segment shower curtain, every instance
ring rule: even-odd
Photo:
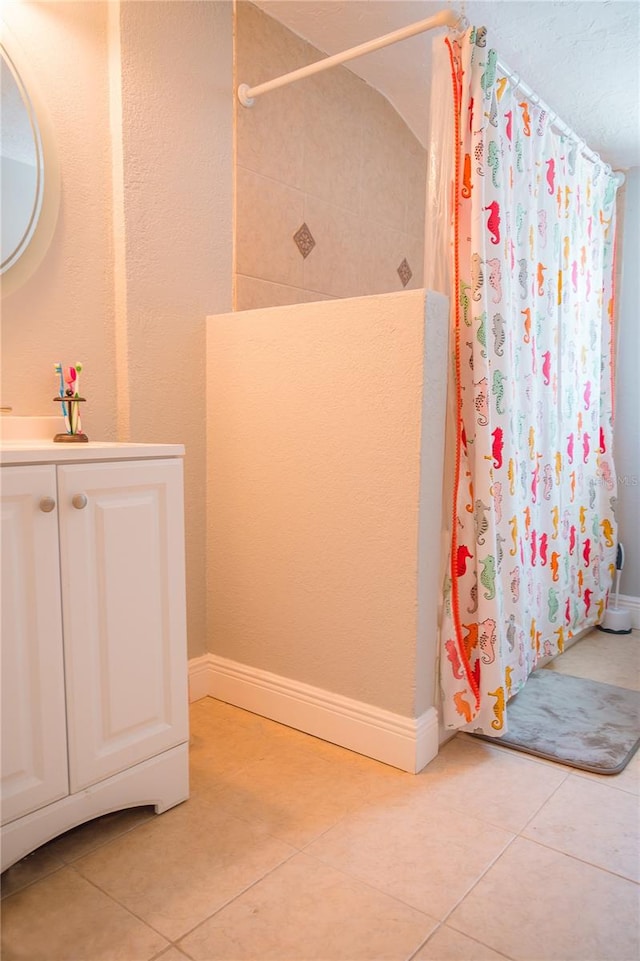
[[[441,641],[441,682],[444,726],[499,736],[506,731],[506,701],[521,688],[541,656],[558,654],[572,634],[600,621],[614,569],[616,530],[613,512],[617,486],[612,458],[613,350],[613,250],[617,180],[609,168],[586,159],[577,143],[553,131],[553,119],[499,71],[496,51],[488,46],[485,28],[472,28],[460,42],[448,41],[454,101],[456,172],[453,194],[454,248],[453,288],[456,409],[456,453],[450,554],[444,593]]]

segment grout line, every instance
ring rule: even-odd
[[[237,273],[237,277],[253,280],[279,287],[287,288],[293,290],[299,291],[303,293],[317,293],[332,299],[342,299],[337,295],[328,293],[327,291],[317,290],[311,287],[302,287],[292,284],[273,280],[244,273]],[[300,306],[300,304],[285,304],[280,306]],[[265,308],[249,308],[252,309],[267,309]],[[268,305],[272,307],[277,305]]]
[[[184,955],[190,961],[194,961],[193,956],[188,954],[185,948],[180,946],[179,939],[174,941],[170,941],[168,945],[163,948],[151,958],[147,961],[160,961],[165,953],[172,948],[176,949]],[[180,936],[185,937],[186,935]]]
[[[421,915],[425,918],[435,922],[437,927],[440,923],[436,917],[408,902],[398,895],[392,893],[370,882],[342,867],[338,867],[333,863],[323,860],[316,855],[305,851],[304,855],[326,868],[339,874],[348,879],[364,886],[370,890],[391,900],[416,913]]]
[[[151,923],[137,914],[113,895],[102,887],[96,882],[86,876],[73,863],[67,866],[81,878],[131,916],[163,938],[167,942],[161,951],[166,951],[171,945],[171,941],[164,933],[160,931]]]
[[[189,936],[199,928],[241,897],[258,884],[259,884],[290,861],[292,859],[301,853],[299,849],[295,849],[283,860],[267,871],[261,876],[255,879],[234,895],[230,897],[214,911],[180,936],[177,940],[171,943],[180,950],[184,951],[179,942]]]
[[[523,837],[523,832],[538,815],[545,806],[555,795],[566,782],[571,775],[570,769],[558,784],[544,801],[538,807],[521,828],[518,834],[519,837]]]
[[[445,924],[454,912],[492,868],[513,844],[518,839],[519,835],[514,835],[511,839],[504,847],[490,862],[474,881],[470,885],[464,893],[456,902],[452,908],[446,913],[442,919],[442,923]]]
[[[404,961],[412,961],[418,953],[435,935],[443,926],[443,922],[439,921],[434,929],[415,949]]]
[[[541,840],[534,839],[529,837],[522,837],[521,839],[530,843],[535,844],[562,856],[569,858],[580,863],[598,870],[637,886],[640,885],[640,881],[637,881],[633,878],[615,871],[602,865],[592,862],[554,846]]]
[[[478,939],[477,938],[450,926],[448,929],[462,935],[469,940],[490,950],[505,961],[516,961],[512,957],[501,952],[491,945]],[[440,929],[447,926],[444,921],[440,921],[434,930],[415,950],[405,961],[412,961],[421,949],[431,941]]]
[[[96,841],[96,845],[69,859],[58,854],[51,855],[61,861],[60,865],[33,879],[9,894],[2,896],[0,900],[5,901],[12,896],[53,875],[66,867],[71,867],[75,862],[104,847],[116,839],[124,836],[152,820],[154,816],[150,816],[108,839],[101,841]],[[48,845],[59,841],[67,832],[62,834],[41,845],[6,869],[8,871],[30,855],[40,851]],[[74,829],[70,827],[69,831],[80,829],[98,819],[94,818],[80,824]]]
[[[565,782],[569,776],[568,771],[565,776],[525,823],[519,831],[512,838],[475,880],[442,920],[444,924],[453,913],[486,875],[497,862],[514,843],[517,839],[530,840],[527,838],[523,838],[522,833],[544,806],[555,794]]]
[[[619,775],[599,775],[594,772],[588,772],[584,770],[575,769],[572,774],[591,783],[599,784],[632,796],[636,798],[640,804],[640,798],[637,791],[631,789],[615,783],[606,783],[610,782]],[[631,763],[632,758],[625,767]],[[619,774],[623,774],[622,770]]]
[[[4,904],[17,894],[21,893],[34,885],[51,877],[65,868],[71,866],[63,861],[59,866],[55,867],[51,870],[27,882],[15,890],[8,894],[1,895],[0,903]],[[9,871],[27,857],[29,857],[29,853],[4,870]],[[40,849],[36,848],[31,854]]]
[[[101,849],[116,840],[130,833],[152,821],[159,816],[154,811],[150,816],[140,820],[138,823],[132,825],[119,833],[112,836],[101,841],[97,839],[95,844],[84,851],[69,858],[69,860],[64,860],[65,865],[71,865],[85,857]],[[91,824],[93,819],[77,826],[81,827],[87,824]],[[153,805],[142,805],[138,807],[153,807]],[[132,810],[134,808],[124,808],[120,811]]]

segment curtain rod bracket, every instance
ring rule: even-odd
[[[255,102],[255,98],[248,96],[248,92],[250,89],[250,85],[243,83],[238,86],[237,95],[240,102],[244,107],[249,107],[253,106]]]

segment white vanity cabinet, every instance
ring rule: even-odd
[[[2,610],[1,703],[2,822],[10,821],[68,794],[67,750],[64,671],[57,516],[55,511],[49,511],[57,497],[55,468],[50,466],[8,468],[2,471],[1,538],[1,604]]]
[[[31,456],[51,459],[46,463],[18,463],[20,451],[2,449],[2,869],[54,836],[83,821],[115,809],[150,803],[160,812],[188,797],[188,737],[182,467],[181,456],[163,456],[183,449],[151,445],[152,457],[142,445],[86,445],[73,451],[51,444]]]

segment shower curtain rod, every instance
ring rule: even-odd
[[[458,32],[464,32],[468,27],[468,20],[453,10],[443,10],[433,16],[347,50],[259,85],[252,87],[244,83],[239,85],[237,93],[240,103],[246,107],[252,106],[256,97],[295,81],[312,75],[410,37],[440,26],[447,26]]]
[[[258,96],[348,61],[408,38],[438,27],[447,26],[455,33],[462,34],[470,27],[467,18],[454,10],[450,9],[441,11],[433,16],[347,50],[253,87],[245,83],[239,85],[237,95],[241,104],[246,107],[251,107]],[[594,163],[610,168],[594,151],[587,147],[586,142],[575,133],[515,72],[499,59],[497,67],[526,96],[536,105],[549,114],[551,118],[550,123],[560,134],[576,142],[582,154]],[[624,173],[617,171],[616,176],[620,185],[626,180]]]
[[[534,104],[549,115],[549,123],[557,132],[571,140],[576,142],[579,150],[590,161],[612,171],[618,180],[619,185],[624,184],[626,177],[622,171],[613,171],[610,165],[603,160],[597,153],[589,148],[584,140],[557,115],[554,110],[539,97],[520,77],[520,76],[499,58],[497,64],[497,70],[507,77],[516,88]]]

